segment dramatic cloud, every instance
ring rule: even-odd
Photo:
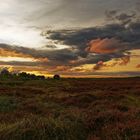
[[[77,55],[75,54],[74,53],[72,50],[68,49],[54,50],[55,51],[51,50],[43,50],[27,48],[18,46],[13,46],[4,44],[0,44],[0,49],[6,52],[11,56],[17,57],[21,56],[19,57],[26,57],[35,58],[33,59],[39,60],[43,62],[46,60],[46,61],[48,65],[57,65],[66,64],[71,60],[73,60],[77,59]]]
[[[114,38],[108,39],[110,38],[106,38],[104,39],[97,39],[90,41],[89,45],[90,46],[86,48],[86,52],[87,51],[90,53],[96,53],[103,54],[116,53],[120,51],[122,51],[126,49],[127,48],[127,44],[123,42],[122,42],[119,40]]]
[[[140,40],[139,42],[140,34],[139,30],[140,22],[131,22],[128,27],[124,27],[124,25],[120,24],[111,24],[100,27],[87,28],[63,30],[47,31],[44,35],[50,40],[55,43],[60,45],[69,46],[68,48],[56,49],[55,45],[52,45],[50,50],[46,48],[42,49],[36,49],[25,47],[8,45],[4,44],[0,44],[0,50],[1,55],[6,56],[6,54],[12,57],[22,57],[27,58],[25,57],[33,58],[37,62],[22,62],[24,63],[14,61],[10,62],[5,62],[5,64],[10,65],[23,66],[21,65],[33,66],[37,65],[46,68],[50,71],[71,71],[74,67],[78,67],[87,64],[97,64],[93,69],[95,70],[99,70],[104,67],[108,67],[107,68],[118,65],[124,65],[130,62],[131,50],[140,49]],[[105,63],[113,59],[120,59],[120,61],[116,62],[110,66]],[[5,65],[2,61],[1,64]]]
[[[131,62],[130,60],[132,56],[132,50],[140,50],[140,23],[139,4],[139,0],[74,0],[11,0],[5,0],[1,2],[0,9],[0,19],[1,23],[0,28],[0,66],[12,66],[16,69],[23,68],[29,71],[34,71],[32,70],[43,72],[56,73],[72,75],[80,73],[87,75],[91,75],[95,72],[104,69],[109,69],[110,67],[126,65]],[[116,61],[112,64],[108,64],[112,60]],[[134,66],[137,71],[139,67]],[[86,68],[88,64],[91,68]]]
[[[140,49],[140,39],[139,41],[140,35],[140,24],[139,20],[134,22],[130,22],[128,26],[126,27],[122,24],[108,24],[104,26],[98,27],[79,29],[73,30],[75,29],[69,30],[62,30],[50,31],[46,32],[47,38],[50,39],[60,42],[63,44],[71,46],[74,51],[73,52],[77,57],[77,59],[69,62],[71,63],[69,64],[73,64],[73,66],[85,64],[95,64],[101,61],[105,62],[110,60],[114,58],[125,58],[125,60],[131,56],[130,52],[133,50]],[[125,61],[122,62],[125,63]]]
[[[26,58],[27,57],[31,57],[29,55],[25,55],[21,53],[16,53],[15,51],[11,51],[1,48],[0,49],[0,56],[3,57],[22,57]]]
[[[125,57],[115,59],[115,61],[111,63],[106,62],[108,63],[101,61],[100,61],[96,64],[93,66],[93,71],[101,70],[103,68],[108,68],[113,67],[117,65],[124,66],[122,65],[127,65],[130,61],[130,56],[123,56]]]

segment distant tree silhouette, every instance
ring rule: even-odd
[[[45,76],[36,76],[36,79],[39,80],[45,80]]]
[[[36,76],[35,74],[31,74],[24,72],[20,73],[18,75],[20,79],[27,80],[44,80],[45,78],[45,76]]]
[[[17,73],[16,71],[16,73],[12,72],[9,72],[8,68],[3,68],[0,72],[0,79],[2,80],[6,80],[10,79],[15,80],[44,80],[45,78],[45,76],[40,76],[42,75],[36,76],[35,74],[31,74],[24,72]]]
[[[18,76],[19,78],[24,80],[28,79],[28,74],[26,72],[22,72],[18,74]]]
[[[1,75],[9,75],[10,73],[7,68],[3,68],[1,71]]]
[[[0,73],[0,78],[3,79],[7,79],[11,77],[12,76],[10,72],[9,72],[7,68],[3,68]]]
[[[57,80],[61,79],[60,78],[60,75],[56,74],[56,76],[55,74],[53,78]]]

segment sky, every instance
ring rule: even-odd
[[[6,67],[13,71],[23,71],[36,74],[41,74],[47,76],[51,76],[55,74],[59,74],[66,77],[105,77],[140,76],[140,9],[140,0],[52,0],[5,0],[0,2],[0,67],[1,69]]]

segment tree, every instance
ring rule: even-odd
[[[13,76],[11,74],[8,70],[8,68],[3,68],[0,73],[1,80],[2,79],[7,79]]]
[[[56,75],[58,74],[54,75],[54,77],[53,78],[57,80],[61,79],[60,78],[60,75]]]
[[[0,74],[3,75],[9,75],[10,73],[7,68],[4,68],[2,69]]]
[[[28,79],[28,74],[26,72],[22,72],[18,74],[19,78],[22,79]]]
[[[21,73],[15,72],[9,72],[8,68],[3,68],[0,72],[0,79],[5,80],[10,79],[14,80],[12,79],[21,80],[45,80],[45,76],[42,75],[38,75],[37,77],[37,75],[24,72],[19,72]]]
[[[18,74],[19,78],[25,80],[44,80],[45,78],[45,76],[39,76],[41,75],[37,76],[35,74],[31,74],[24,72],[22,72]]]
[[[45,76],[37,76],[37,79],[40,80],[45,80]]]

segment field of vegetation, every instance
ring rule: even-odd
[[[19,80],[15,81],[7,80],[0,81],[0,140],[140,140],[140,78],[133,78],[113,79],[63,79],[57,80],[53,79],[39,80]]]

